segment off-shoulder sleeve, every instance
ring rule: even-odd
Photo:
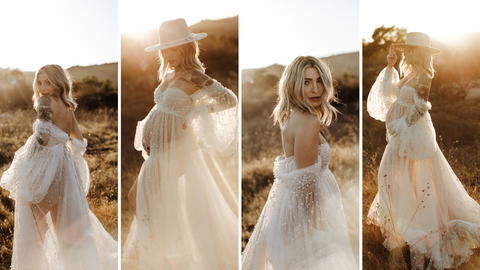
[[[214,83],[201,89],[191,96],[192,102],[192,111],[186,116],[187,124],[192,129],[196,136],[200,146],[203,151],[216,155],[229,155],[237,149],[238,113],[237,98],[232,91],[224,87],[215,80]]]
[[[275,177],[279,182],[283,182],[290,190],[300,192],[306,191],[311,185],[317,181],[319,176],[322,172],[321,162],[318,162],[310,166],[300,169],[296,169],[290,172],[286,173],[282,173],[274,168]]]
[[[148,154],[145,150],[144,147],[145,141],[144,133],[145,125],[149,118],[157,108],[156,104],[149,113],[142,121],[138,121],[136,129],[136,131],[134,139],[134,146],[137,151],[141,151],[142,153],[143,158],[146,159],[148,158]]]
[[[10,197],[15,200],[20,199],[27,202],[37,203],[41,201],[47,193],[61,160],[63,157],[63,144],[54,144],[55,136],[59,136],[50,122],[41,120],[37,120],[33,126],[34,134],[27,140],[26,144],[19,149],[15,154],[14,159],[9,169],[3,173],[0,183],[2,187],[10,192]],[[39,133],[49,134],[50,138],[50,142],[45,146],[40,145],[35,134],[41,134]],[[62,139],[68,138],[68,135],[62,134],[66,137]]]
[[[381,121],[385,121],[386,116],[389,109],[398,97],[399,91],[398,85],[399,81],[399,77],[398,73],[395,69],[391,69],[387,67],[382,70],[382,71],[377,78],[368,96],[367,103],[367,110],[371,117]]]
[[[90,180],[90,175],[88,165],[84,159],[83,155],[86,151],[87,144],[87,140],[83,138],[83,141],[75,139],[76,138],[71,138],[71,140],[67,141],[67,146],[72,156],[78,171],[79,179],[80,177],[81,184],[84,189],[85,195],[87,195],[89,190]]]

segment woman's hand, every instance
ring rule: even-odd
[[[393,68],[397,60],[397,57],[395,51],[395,47],[393,44],[390,46],[389,53],[387,56],[387,66],[391,69]]]

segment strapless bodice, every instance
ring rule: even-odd
[[[176,115],[184,117],[186,115],[190,112],[193,106],[192,98],[186,93],[180,89],[175,87],[170,87],[162,91],[159,85],[154,93],[155,101],[157,110],[158,110]]]
[[[400,94],[396,102],[398,104],[406,106],[410,106],[414,104],[414,98],[415,88],[412,88],[414,87],[408,85],[404,85],[400,90]]]

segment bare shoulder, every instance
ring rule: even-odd
[[[292,114],[291,119],[292,122],[298,127],[305,127],[320,128],[320,122],[319,118],[315,115],[308,112],[302,112],[304,111],[300,112],[299,112]]]
[[[320,129],[321,123],[318,117],[308,112],[298,112],[291,115],[291,119],[289,121],[294,131],[296,139],[301,138],[305,139],[309,138],[313,138],[318,141],[318,136]]]
[[[52,98],[48,96],[40,96],[42,97],[38,98],[37,103],[38,101],[38,106],[46,106],[50,107],[52,102]]]
[[[199,89],[209,85],[213,84],[213,80],[207,75],[205,73],[198,69],[194,69],[192,72],[191,77],[190,79],[193,84],[195,84],[195,87]]]

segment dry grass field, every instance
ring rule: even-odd
[[[477,102],[461,100],[455,102],[439,101],[432,101],[432,108],[431,115],[437,135],[437,141],[444,155],[471,197],[480,203],[480,142],[477,137],[480,132],[480,113]],[[384,123],[369,117],[364,102],[363,141],[363,269],[409,269],[409,252],[407,248],[389,253],[381,244],[384,240],[378,227],[366,224],[366,218],[370,206],[377,192],[377,186],[376,182],[378,169],[386,144]],[[480,250],[476,249],[475,254],[469,262],[457,269],[480,269]]]
[[[87,198],[91,209],[109,233],[117,240],[118,234],[118,205],[117,201],[118,191],[117,143],[118,139],[117,128],[117,111],[112,109],[101,109],[94,111],[83,111],[79,108],[76,112],[76,116],[83,135],[88,141],[87,151],[84,155],[89,167],[91,180],[90,189]],[[0,175],[9,168],[15,153],[26,141],[32,135],[32,125],[36,118],[36,113],[31,110],[22,110],[0,111]],[[8,191],[0,189],[0,269],[10,269],[13,240],[14,216],[14,201],[8,197]]]

